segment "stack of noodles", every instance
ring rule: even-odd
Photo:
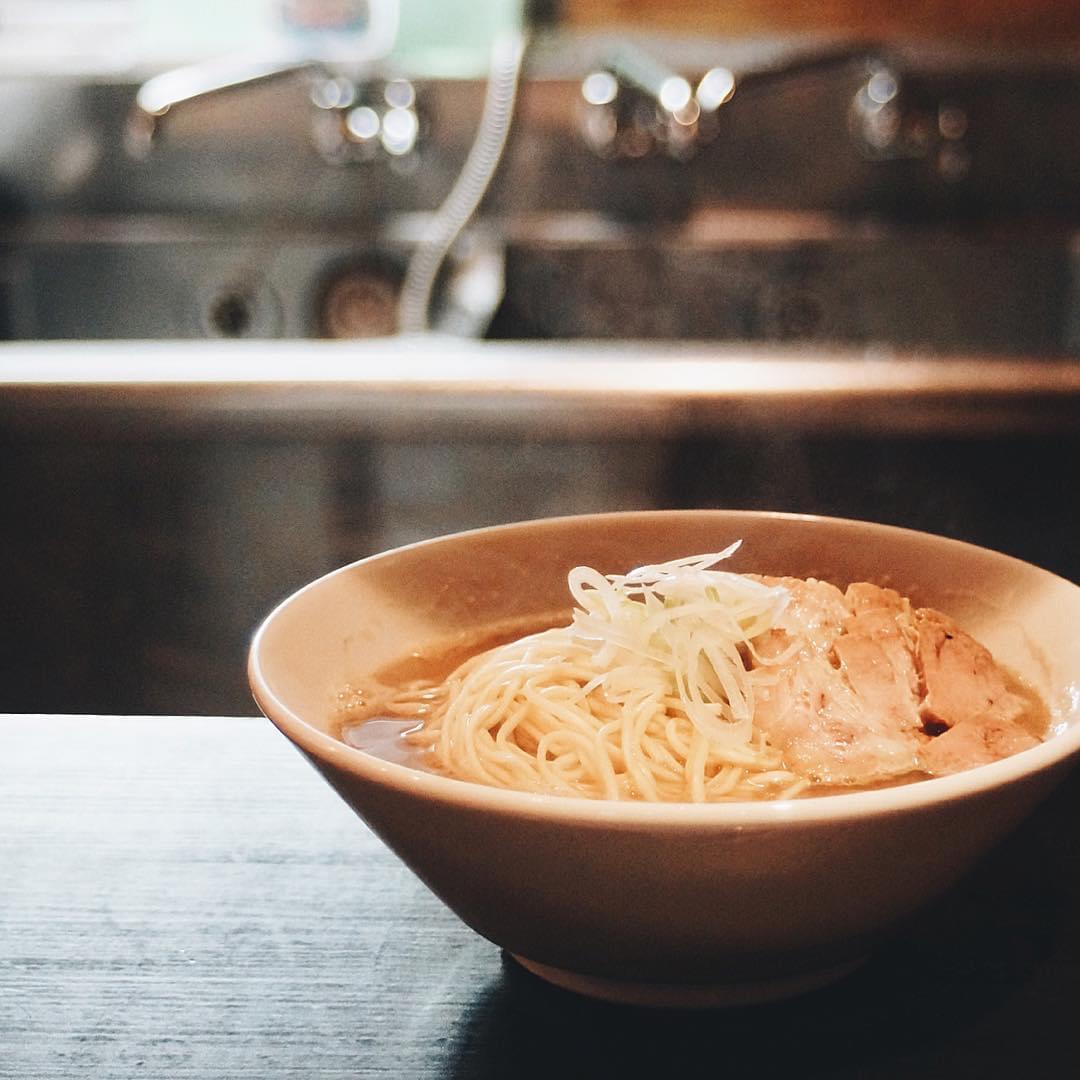
[[[603,575],[589,567],[574,568],[567,580],[577,606],[570,625],[537,633],[472,657],[437,686],[415,684],[397,693],[387,711],[423,720],[406,738],[427,750],[437,771],[498,787],[592,798],[698,802],[795,795],[808,781],[783,768],[781,757],[754,727],[754,688],[789,656],[760,657],[753,640],[773,627],[789,600],[787,590],[712,568],[736,551],[738,543],[721,552],[642,567],[624,575]]]

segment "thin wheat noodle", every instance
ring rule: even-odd
[[[753,727],[754,692],[778,658],[764,657],[751,639],[770,630],[787,603],[787,590],[710,568],[735,551],[736,544],[724,552],[641,568],[625,575],[603,575],[588,567],[576,567],[569,575],[570,592],[579,605],[570,625],[534,634],[469,659],[438,686],[418,684],[401,690],[384,707],[386,712],[423,721],[408,739],[429,754],[435,768],[453,776],[499,786],[593,798],[702,801],[770,796],[798,791],[805,782],[784,768],[780,756]]]

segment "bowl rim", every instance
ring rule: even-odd
[[[323,733],[295,712],[271,690],[261,654],[270,627],[301,597],[362,566],[389,559],[415,548],[441,545],[472,536],[526,530],[560,523],[714,515],[720,518],[834,524],[868,527],[892,534],[920,537],[1015,563],[1077,589],[1078,585],[1050,571],[996,550],[928,532],[859,519],[781,511],[730,509],[620,511],[550,517],[467,530],[426,539],[367,556],[326,573],[293,592],[274,607],[255,630],[248,653],[247,672],[252,695],[264,715],[307,756],[361,780],[430,803],[520,818],[525,817],[617,828],[666,827],[722,828],[726,826],[766,825],[780,821],[807,824],[893,814],[975,796],[1025,780],[1066,761],[1080,750],[1080,684],[1072,687],[1072,707],[1065,727],[1038,745],[998,761],[949,775],[889,787],[783,800],[698,803],[603,800],[496,788],[384,760]]]

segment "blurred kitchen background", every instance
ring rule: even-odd
[[[250,633],[275,602],[319,573],[388,547],[455,530],[541,515],[653,507],[750,507],[856,516],[921,528],[993,546],[1080,580],[1076,543],[1080,384],[1080,2],[781,3],[777,0],[532,0],[0,0],[0,541],[5,599],[0,632],[0,712],[251,713],[243,666]]]

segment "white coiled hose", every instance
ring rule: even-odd
[[[398,324],[401,334],[422,333],[428,330],[433,291],[441,268],[454,243],[477,209],[489,186],[500,161],[511,125],[526,43],[525,33],[512,33],[498,37],[493,47],[491,65],[482,112],[476,135],[462,170],[447,197],[433,217],[426,236],[419,243],[408,265],[398,303]]]

